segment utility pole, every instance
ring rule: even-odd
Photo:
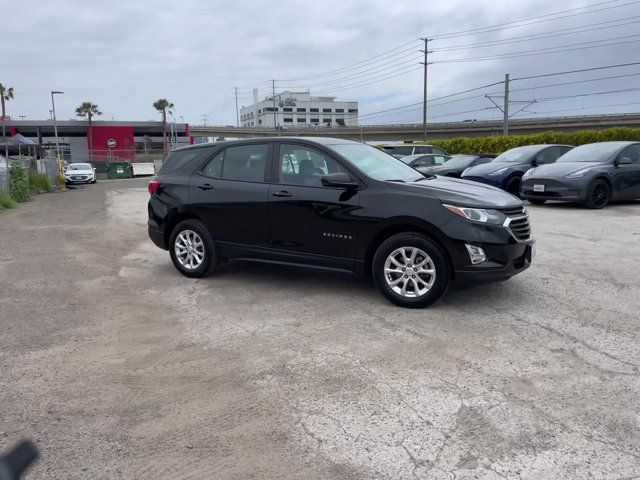
[[[504,94],[503,119],[503,135],[508,137],[509,133],[509,124],[508,126],[509,120],[509,75],[508,72],[505,76],[504,87],[505,85]]]
[[[60,164],[61,160],[58,134],[57,125],[57,121],[55,108],[54,95],[57,94],[62,94],[65,92],[57,91],[51,91],[52,109],[52,113],[54,125],[54,130],[56,150],[56,170],[54,178],[54,182],[57,182],[57,176],[60,168]]]
[[[207,120],[209,116],[210,115],[204,114],[200,115],[202,116],[203,122],[203,126],[206,127],[207,125]]]
[[[498,109],[503,113],[503,136],[509,136],[509,118],[519,113],[537,102],[535,99],[531,100],[510,100],[510,78],[509,73],[505,74],[504,87],[504,95],[503,97],[486,94],[485,97],[489,99],[495,106]],[[511,114],[509,110],[510,103],[517,103],[524,104],[524,106]],[[494,98],[503,98],[503,102],[502,105],[495,101]]]
[[[428,45],[429,39],[425,37],[421,39],[424,41],[424,50],[421,51],[424,53],[424,62],[422,63],[424,66],[423,96],[423,140],[426,141],[427,139],[427,113],[428,91],[427,87],[428,83],[428,54],[430,53],[428,49]]]
[[[234,87],[235,95],[235,102],[236,118],[236,122],[238,128],[239,126],[239,122],[238,103],[238,87]]]
[[[276,101],[275,98],[275,80],[272,80],[272,90],[273,110],[274,126],[278,132],[279,135],[279,129],[277,123]]]

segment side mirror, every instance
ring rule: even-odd
[[[336,173],[332,173],[325,175],[321,177],[321,181],[323,186],[328,187],[351,189],[357,188],[359,185],[356,181],[352,180],[350,176],[345,173],[340,172]]]
[[[632,160],[628,157],[621,157],[616,161],[616,165],[624,165],[631,164],[632,162]]]

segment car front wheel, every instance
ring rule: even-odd
[[[606,206],[609,201],[611,193],[611,189],[606,181],[601,179],[597,179],[592,182],[587,191],[587,196],[585,204],[586,207],[592,209],[600,209]]]
[[[438,246],[423,235],[415,233],[404,233],[395,235],[386,240],[378,249],[374,257],[372,268],[373,277],[377,287],[386,298],[397,305],[410,308],[426,307],[438,301],[445,293],[448,287],[450,279],[449,266],[446,258]]]
[[[193,278],[198,278],[205,277],[211,274],[219,263],[215,250],[213,240],[206,228],[200,221],[193,219],[189,219],[181,222],[176,225],[170,237],[169,248],[171,258],[174,265],[179,272],[188,277]]]

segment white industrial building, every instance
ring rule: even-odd
[[[267,97],[259,102],[257,98],[257,93],[254,89],[254,104],[250,106],[243,106],[240,110],[240,122],[243,127],[300,127],[324,125],[337,126],[343,125],[353,126],[358,124],[358,103],[354,101],[336,101],[336,97],[320,96],[312,96],[310,92],[297,92],[285,91],[272,97]]]

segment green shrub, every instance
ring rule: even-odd
[[[21,203],[27,201],[29,197],[29,184],[23,169],[20,166],[18,162],[11,162],[9,170],[11,182],[10,183],[10,196],[16,201]]]
[[[573,132],[559,132],[549,131],[528,135],[518,135],[483,137],[459,137],[443,140],[434,140],[427,143],[437,146],[452,154],[474,153],[485,154],[498,154],[515,147],[534,144],[566,144],[576,146],[588,143],[593,143],[607,141],[640,141],[640,128],[616,127],[602,130],[584,130]]]
[[[16,208],[17,204],[8,194],[0,192],[0,210]]]
[[[31,193],[44,193],[48,192],[51,188],[51,182],[48,175],[44,173],[37,174],[32,172],[29,177],[29,187]]]

